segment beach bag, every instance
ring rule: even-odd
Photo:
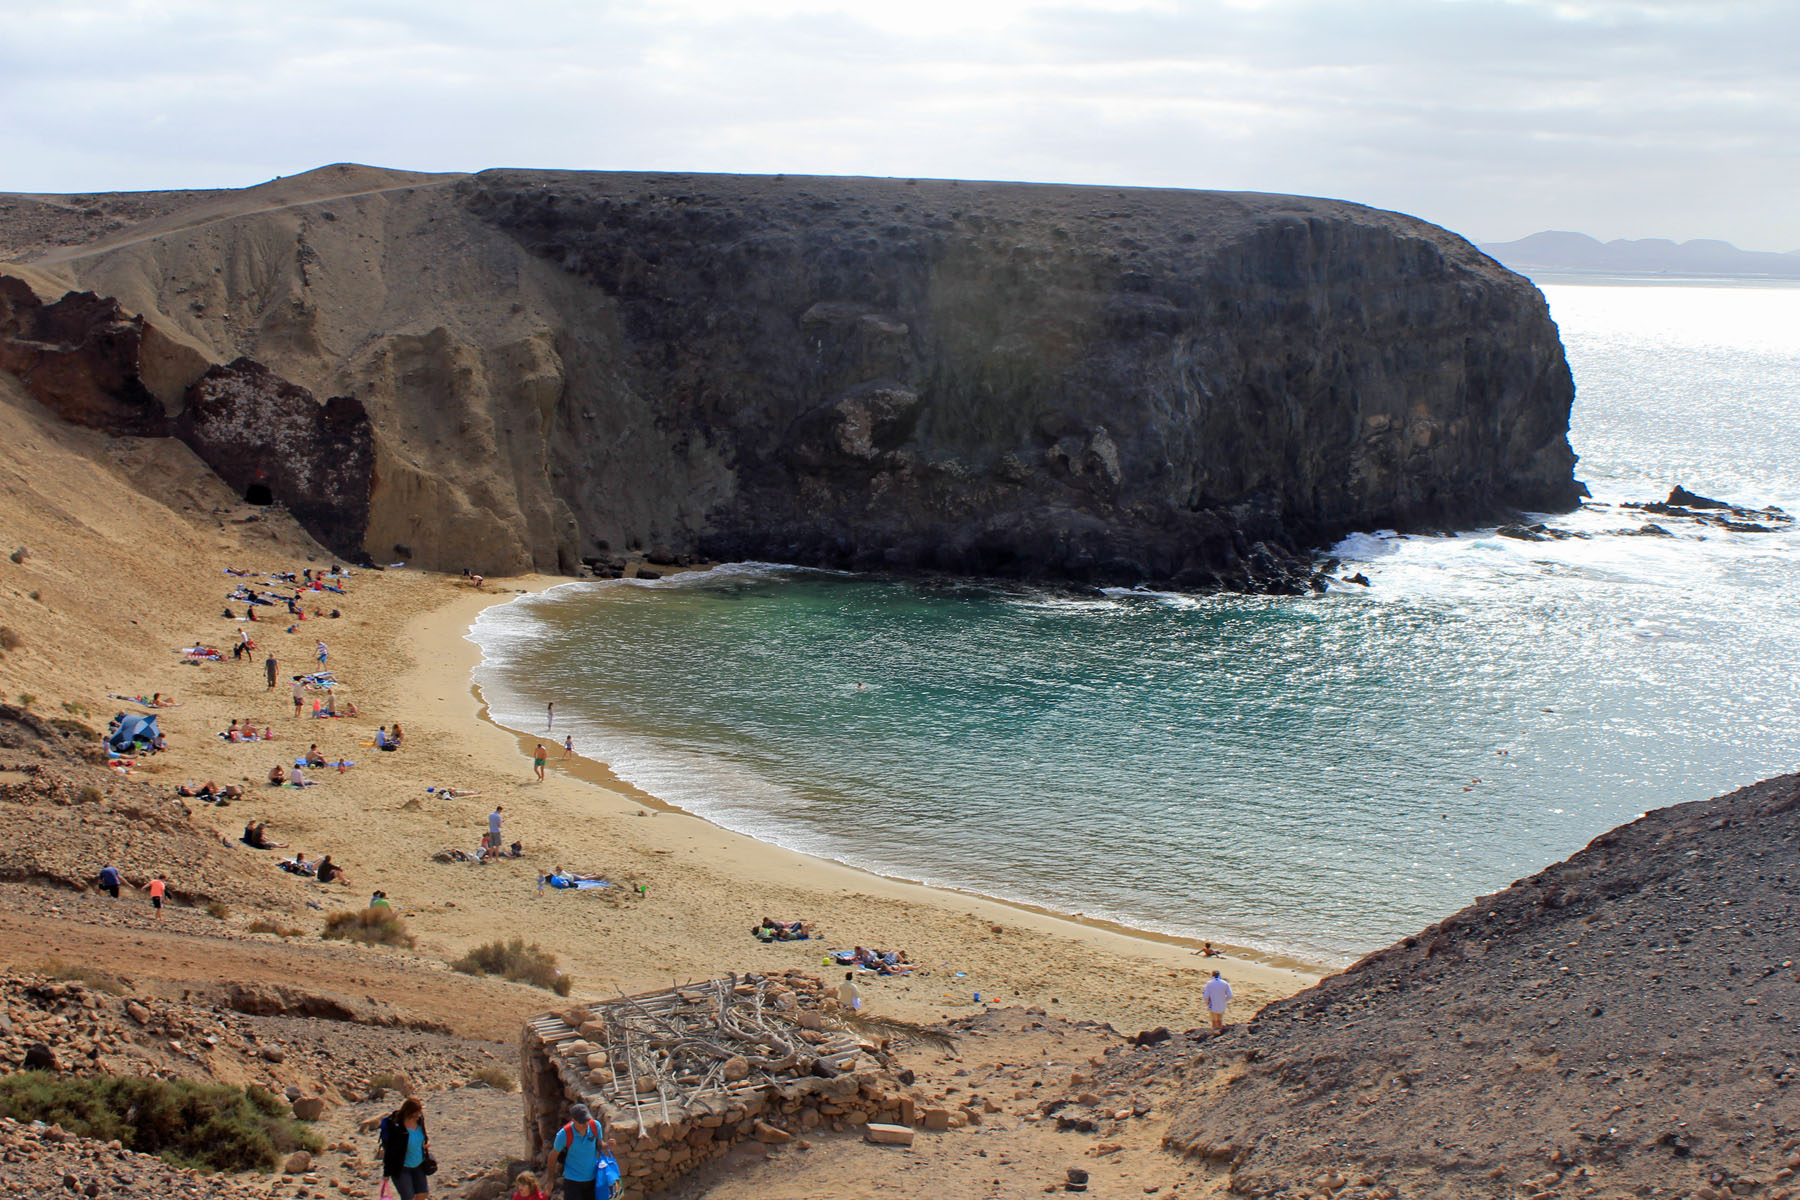
[[[598,1156],[595,1183],[595,1193],[598,1200],[613,1200],[617,1193],[622,1179],[620,1168],[611,1154],[603,1152]]]

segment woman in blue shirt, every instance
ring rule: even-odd
[[[416,1196],[430,1194],[428,1166],[435,1169],[429,1150],[429,1142],[423,1119],[423,1104],[416,1098],[408,1097],[397,1112],[384,1119],[381,1128],[381,1141],[384,1175],[392,1180],[400,1200],[412,1200]]]

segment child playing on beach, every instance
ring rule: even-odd
[[[166,889],[166,883],[160,876],[153,874],[150,880],[141,890],[148,892],[158,921],[162,921],[163,900]]]
[[[515,1178],[512,1200],[547,1200],[539,1185],[537,1178],[532,1172],[526,1171],[521,1173]]]

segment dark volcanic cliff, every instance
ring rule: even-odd
[[[1424,222],[1340,202],[1265,195],[855,179],[496,172],[428,178],[337,166],[242,193],[185,195],[138,205],[152,215],[87,247],[40,232],[37,288],[60,282],[112,297],[205,363],[250,358],[313,394],[356,397],[372,423],[365,548],[383,558],[403,543],[424,566],[567,570],[598,554],[662,545],[675,553],[1110,582],[1289,590],[1306,575],[1305,551],[1353,528],[1449,526],[1576,501],[1566,427],[1573,386],[1541,294],[1460,239]]]
[[[1556,331],[1536,290],[1439,228],[1345,203],[1277,196],[869,180],[651,179],[488,173],[461,186],[473,210],[605,294],[616,317],[621,385],[652,398],[670,438],[704,440],[729,464],[733,486],[690,534],[704,554],[855,566],[894,565],[986,573],[1244,586],[1271,575],[1268,561],[1358,527],[1454,525],[1517,509],[1566,509],[1577,499],[1565,429],[1573,390]],[[579,516],[612,482],[587,483],[580,416],[565,409],[567,452],[557,457]]]

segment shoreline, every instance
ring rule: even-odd
[[[568,763],[559,756],[561,741],[551,741],[548,771],[599,793],[603,802],[635,805],[646,811],[680,817],[704,827],[733,849],[784,866],[867,887],[898,890],[906,900],[942,908],[977,906],[1082,944],[1119,952],[1147,953],[1166,962],[1173,958],[1192,969],[1206,963],[1228,963],[1236,972],[1269,976],[1261,982],[1285,988],[1284,994],[1307,987],[1341,968],[1215,939],[1214,946],[1224,951],[1223,958],[1193,962],[1205,939],[1161,932],[952,886],[934,884],[871,870],[832,858],[791,849],[718,824],[621,779],[604,762],[576,753]],[[407,621],[402,637],[454,650],[451,656],[463,665],[462,677],[479,725],[505,738],[523,765],[530,763],[533,745],[551,736],[530,733],[499,723],[474,675],[483,660],[483,650],[467,634],[485,609],[580,581],[537,575],[487,581],[503,590],[468,593]],[[427,657],[416,653],[414,671],[420,670]],[[429,677],[435,683],[442,677],[434,670]]]

